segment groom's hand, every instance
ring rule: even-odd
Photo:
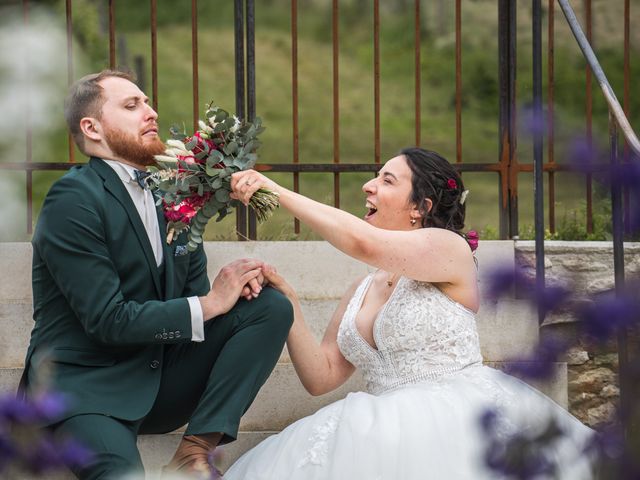
[[[261,273],[264,262],[253,259],[241,259],[233,262],[222,268],[214,280],[212,284],[210,292],[204,297],[199,297],[203,312],[203,317],[205,321],[227,312],[235,305],[238,299],[243,293],[244,288],[251,283],[256,284]]]

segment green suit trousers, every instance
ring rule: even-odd
[[[227,313],[213,319],[205,324],[205,341],[165,345],[164,364],[155,366],[161,369],[161,379],[159,391],[152,409],[145,417],[135,421],[127,421],[104,415],[88,414],[77,415],[53,426],[58,435],[70,435],[82,442],[94,452],[94,459],[90,465],[73,473],[80,479],[119,479],[132,472],[141,472],[143,468],[136,444],[137,434],[158,434],[172,431],[187,423],[186,435],[219,432],[224,434],[222,444],[236,439],[240,420],[273,369],[281,352],[293,319],[291,303],[279,292],[271,288],[265,288],[256,299],[249,301],[242,299]],[[135,395],[135,392],[120,392],[121,395]]]

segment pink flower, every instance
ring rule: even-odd
[[[197,196],[189,197],[178,203],[172,203],[170,204],[164,203],[164,215],[166,220],[170,222],[181,222],[187,224],[189,224],[192,218],[196,215],[198,211],[212,195],[208,192],[201,197]]]
[[[451,178],[447,180],[447,183],[448,189],[452,190],[457,189],[457,183],[455,179]]]
[[[478,247],[479,241],[479,237],[478,233],[474,230],[470,230],[465,236],[466,239],[472,251],[475,251]]]

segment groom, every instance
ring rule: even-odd
[[[140,179],[140,173],[165,148],[158,137],[156,112],[148,105],[148,99],[127,74],[111,70],[83,77],[71,87],[65,105],[65,118],[78,149],[91,158],[88,164],[76,167],[53,185],[44,202],[33,237],[33,293],[35,325],[31,335],[21,387],[28,396],[48,388],[65,394],[69,401],[68,411],[50,426],[58,435],[72,435],[95,453],[92,463],[74,472],[81,479],[115,478],[143,468],[135,442],[138,434],[168,432],[188,423],[184,436],[167,469],[185,472],[208,471],[207,455],[213,447],[236,439],[240,420],[277,361],[292,322],[292,308],[288,300],[273,288],[262,288],[262,262],[251,259],[236,260],[223,268],[210,286],[207,276],[207,260],[202,246],[190,254],[185,247],[186,232],[170,245],[165,242],[165,222],[152,194]]]

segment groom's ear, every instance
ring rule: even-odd
[[[80,121],[80,129],[85,137],[93,141],[100,142],[102,139],[102,129],[100,123],[97,119],[90,117],[83,117]]]

